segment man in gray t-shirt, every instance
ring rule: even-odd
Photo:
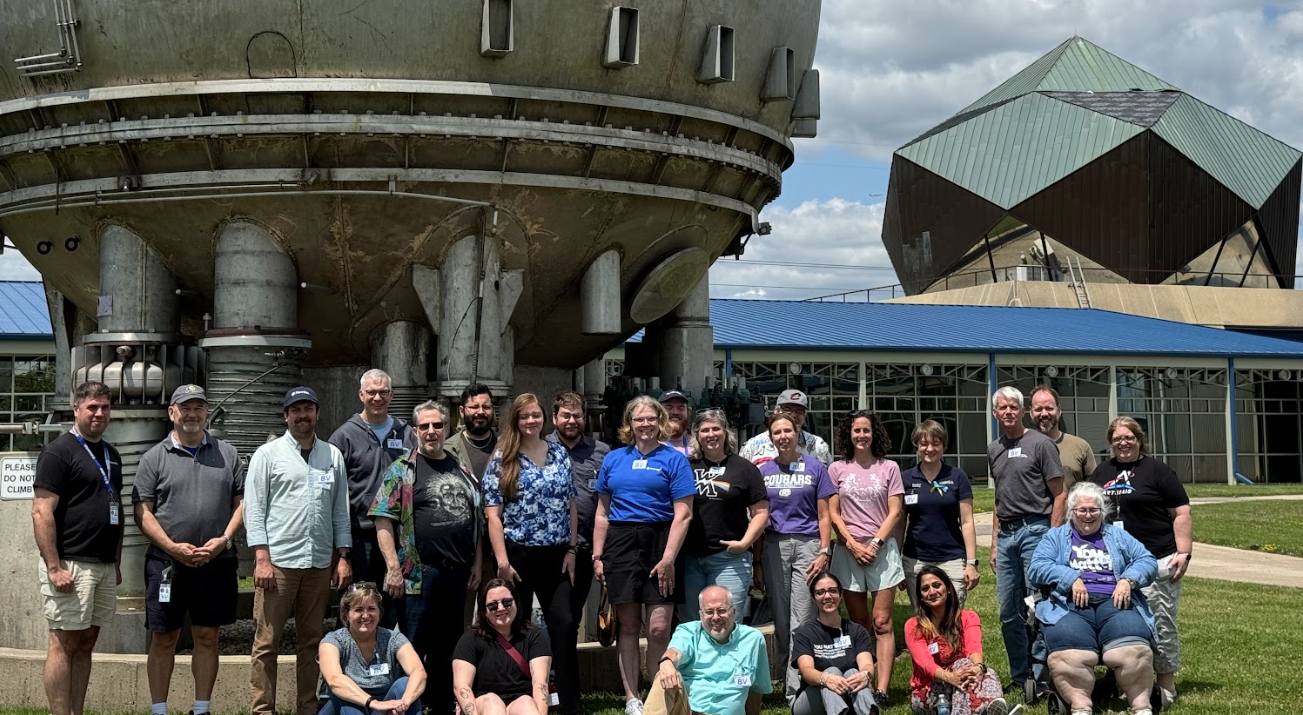
[[[1026,622],[1027,608],[1024,600],[1030,589],[1027,573],[1034,551],[1050,527],[1059,525],[1064,521],[1065,499],[1063,472],[1057,447],[1051,439],[1024,425],[1024,396],[1016,388],[1005,386],[992,396],[993,412],[999,423],[1000,435],[988,447],[989,474],[994,483],[996,520],[992,530],[991,566],[996,579],[1002,632],[1009,660],[1012,683],[1017,686],[1036,674],[1032,672]],[[1040,657],[1036,659],[1044,663],[1044,641],[1038,637],[1031,647]]]

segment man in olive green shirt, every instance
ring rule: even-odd
[[[1063,469],[1065,491],[1071,488],[1075,483],[1089,478],[1097,466],[1095,458],[1088,443],[1082,438],[1062,432],[1059,428],[1061,413],[1057,392],[1048,385],[1036,386],[1031,396],[1032,416],[1035,425],[1040,432],[1054,441],[1058,448]]]

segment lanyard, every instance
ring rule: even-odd
[[[110,478],[109,471],[100,462],[88,445],[86,441],[76,430],[71,432],[83,447],[94,463],[101,475],[108,494],[112,499],[114,492]],[[107,449],[106,451],[106,462],[107,460]]]

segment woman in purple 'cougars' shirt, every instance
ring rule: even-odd
[[[776,410],[767,421],[770,438],[779,452],[776,458],[758,466],[766,485],[770,505],[769,522],[763,539],[757,545],[753,577],[756,587],[765,589],[774,620],[778,656],[773,662],[785,669],[786,691],[791,702],[800,688],[799,675],[789,662],[791,630],[815,618],[815,608],[807,583],[828,567],[830,552],[831,524],[828,509],[829,498],[837,493],[824,465],[817,458],[801,456],[797,450],[798,433],[794,418],[788,413]]]

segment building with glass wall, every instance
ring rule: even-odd
[[[710,313],[715,336],[715,377],[744,376],[747,388],[771,408],[782,389],[799,388],[811,395],[808,428],[832,442],[834,420],[858,406],[874,410],[886,421],[893,444],[890,456],[908,467],[915,459],[908,435],[921,420],[936,419],[952,434],[946,457],[979,478],[987,475],[986,446],[995,437],[989,399],[996,388],[1011,384],[1027,394],[1038,384],[1049,384],[1060,394],[1063,430],[1083,436],[1100,456],[1106,452],[1105,430],[1113,416],[1132,415],[1147,430],[1154,455],[1167,461],[1188,482],[1228,482],[1236,471],[1254,482],[1298,482],[1303,471],[1303,343],[1099,310],[893,304],[712,300]],[[755,422],[740,427],[746,437],[762,428]],[[614,351],[607,358],[619,365],[624,351]]]
[[[43,286],[40,282],[0,281],[0,423],[43,422],[50,408],[48,401],[55,391],[55,367],[53,353],[53,338]],[[0,451],[14,451],[30,449],[43,444],[43,437],[36,435],[0,435]]]

